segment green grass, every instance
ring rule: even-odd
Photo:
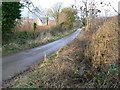
[[[3,45],[2,48],[2,55],[4,56],[13,54],[21,51],[24,50],[32,48],[43,45],[48,43],[59,39],[64,37],[65,36],[66,36],[72,33],[74,30],[64,31],[56,30],[50,29],[52,30],[45,30],[40,32],[36,32],[36,38],[33,37],[33,32],[31,31],[16,31],[13,36],[11,42]]]

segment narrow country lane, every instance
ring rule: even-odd
[[[73,34],[72,32],[72,34],[61,39],[45,45],[38,47],[28,50],[24,51],[21,52],[10,56],[4,57],[3,56],[2,63],[3,67],[2,68],[2,79],[5,80],[9,79],[16,75],[17,74],[18,74],[26,70],[31,67],[31,66],[36,64],[40,62],[44,57],[45,55],[49,55],[56,51],[64,46],[69,43],[76,38],[79,33],[80,33],[81,29],[76,30]]]

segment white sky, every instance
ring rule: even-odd
[[[54,4],[58,2],[61,2],[65,5],[63,6],[69,6],[69,5],[74,3],[74,0],[31,0],[35,5],[40,6],[44,8],[49,8],[54,5]]]
[[[74,0],[31,0],[35,6],[42,8],[40,9],[44,9],[51,8],[55,3],[59,2],[62,2],[63,3],[63,7],[72,6],[70,5],[74,4]],[[99,3],[100,2],[102,1],[107,3],[110,2],[111,2],[112,6],[117,10],[118,10],[118,3],[120,0],[94,0]],[[110,12],[109,15],[114,15],[115,13],[113,9],[109,7],[105,7],[103,8],[102,9],[102,10],[106,10],[104,9],[110,10],[111,14]],[[23,17],[27,17],[27,13],[28,11],[26,8],[24,11],[23,9],[22,15]],[[76,0],[78,5],[78,3],[81,3],[79,2],[83,0],[81,0]],[[31,14],[30,16],[32,16]],[[98,5],[98,7],[99,7],[99,6]]]

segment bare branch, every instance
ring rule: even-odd
[[[30,1],[27,0],[22,1],[24,2],[23,5],[25,7],[30,11],[28,12],[32,12],[31,13],[39,18],[42,13],[40,9],[39,8],[34,6],[34,4],[29,0]],[[30,9],[30,5],[31,7],[33,9]],[[39,15],[38,16],[38,14],[39,14]]]
[[[120,15],[120,13],[114,8],[110,2],[109,3],[109,4],[118,15]]]

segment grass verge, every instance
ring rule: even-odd
[[[63,31],[55,30],[42,30],[44,31],[36,32],[35,36],[36,34],[36,38],[33,37],[33,32],[31,31],[16,31],[14,34],[12,39],[10,43],[4,44],[2,47],[2,55],[5,56],[19,52],[23,50],[29,49],[32,48],[43,45],[48,43],[59,39],[64,37],[65,36],[69,35],[70,34],[76,30]]]

